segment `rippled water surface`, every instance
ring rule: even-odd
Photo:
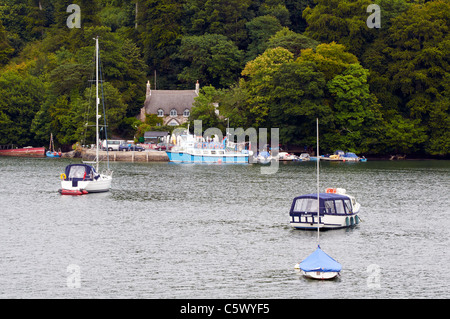
[[[343,187],[361,203],[361,224],[355,229],[321,232],[320,241],[321,248],[343,265],[339,280],[326,282],[306,280],[294,269],[294,265],[309,255],[317,246],[316,232],[295,230],[288,225],[291,201],[295,196],[316,191],[315,163],[297,163],[281,164],[277,174],[263,175],[258,165],[178,165],[167,163],[111,163],[114,171],[113,189],[110,193],[73,197],[59,195],[59,176],[70,161],[57,159],[26,159],[0,158],[0,298],[413,298],[450,297],[449,247],[450,211],[449,207],[450,161],[391,161],[359,163],[321,163],[321,187]]]

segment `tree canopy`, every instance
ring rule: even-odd
[[[85,130],[93,111],[90,85],[93,75],[94,37],[100,37],[103,94],[106,103],[109,134],[130,138],[140,133],[136,120],[145,98],[145,83],[157,76],[157,89],[190,89],[198,79],[203,89],[191,113],[190,121],[198,119],[224,130],[226,123],[233,127],[280,127],[280,142],[286,146],[312,146],[314,142],[314,119],[319,116],[324,150],[344,149],[367,154],[390,154],[399,153],[432,156],[448,156],[450,147],[450,34],[450,3],[444,0],[181,0],[0,0],[0,144],[46,145],[51,132],[59,145],[69,145],[78,141],[90,142],[93,136]],[[81,28],[69,29],[67,8],[72,3],[81,7]],[[381,8],[381,28],[369,28],[367,7],[374,3]]]

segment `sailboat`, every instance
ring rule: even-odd
[[[63,195],[82,195],[90,193],[108,192],[110,190],[112,181],[112,172],[108,170],[106,173],[99,174],[99,118],[102,117],[98,114],[100,101],[99,94],[99,48],[98,37],[94,39],[96,42],[96,157],[94,163],[95,167],[87,163],[79,164],[70,164],[65,168],[65,172],[61,174],[61,189],[58,191]]]
[[[319,128],[318,119],[316,120],[317,132],[317,201],[314,203],[317,207],[317,248],[314,252],[301,262],[295,265],[295,269],[300,269],[303,275],[308,278],[315,279],[332,279],[338,276],[343,267],[335,260],[324,252],[322,250],[320,246],[320,204],[319,181],[319,164],[320,160],[319,153]]]
[[[59,149],[58,153],[55,149],[54,145],[53,136],[51,132],[49,147],[48,152],[47,150],[46,155],[47,157],[56,158],[60,158],[62,155],[61,151]]]

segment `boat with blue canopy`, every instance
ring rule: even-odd
[[[317,193],[302,195],[294,198],[290,211],[290,225],[295,228],[308,230],[309,229],[313,230],[317,228],[326,229],[335,229],[356,226],[360,221],[358,214],[361,206],[354,197],[347,194],[345,189],[341,188],[327,188],[325,193],[319,193],[319,208],[317,205]]]
[[[303,275],[306,277],[314,279],[332,279],[339,275],[339,274],[342,269],[342,265],[334,259],[321,250],[320,245],[318,245],[317,249],[305,259],[294,267],[301,270]]]

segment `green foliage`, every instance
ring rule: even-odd
[[[243,53],[236,46],[233,42],[222,35],[212,34],[208,34],[201,36],[191,36],[183,37],[177,57],[186,65],[179,75],[179,79],[191,84],[197,81],[205,85],[212,85],[216,87],[227,87],[236,82],[238,74],[242,67]]]
[[[222,116],[221,118],[217,112],[218,102],[222,94],[222,91],[216,89],[212,86],[206,86],[201,89],[199,96],[195,99],[194,106],[191,111],[189,119],[189,123],[191,127],[194,127],[194,120],[201,120],[203,129],[212,128],[219,128],[223,133],[225,130],[226,122]]]
[[[202,119],[206,125],[223,129],[229,121],[230,127],[280,127],[281,143],[314,146],[314,118],[320,116],[323,148],[332,153],[336,148],[376,154],[400,153],[424,155],[448,156],[450,147],[450,119],[449,112],[450,90],[450,3],[445,0],[420,1],[410,0],[95,0],[0,0],[0,144],[47,145],[50,133],[54,134],[57,144],[71,145],[78,141],[93,141],[93,132],[86,129],[85,123],[93,120],[93,94],[89,88],[94,72],[94,36],[100,38],[102,78],[109,129],[108,133],[130,138],[151,129],[173,129],[159,126],[153,122],[140,124],[136,118],[145,100],[145,82],[157,75],[157,89],[191,88],[198,79],[203,89],[191,113],[191,119]],[[65,11],[71,3],[81,5],[82,29],[69,29],[66,25],[69,14]],[[367,6],[373,2],[381,6],[381,29],[367,28]]]

